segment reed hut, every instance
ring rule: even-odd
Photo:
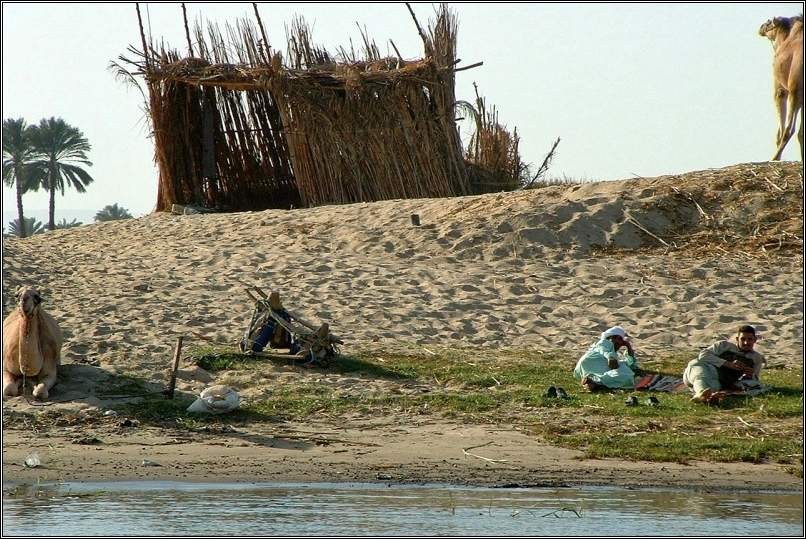
[[[135,59],[121,58],[136,68],[129,74],[143,76],[148,90],[148,109],[155,142],[155,159],[160,173],[156,211],[170,210],[176,204],[227,211],[298,207],[404,198],[445,197],[508,189],[518,186],[523,170],[517,151],[517,133],[512,137],[485,108],[478,95],[476,106],[466,103],[476,121],[476,134],[465,151],[456,124],[455,72],[461,69],[456,58],[457,18],[443,4],[435,20],[424,31],[414,17],[425,51],[422,59],[404,60],[392,42],[396,57],[381,56],[375,43],[364,34],[362,51],[340,49],[338,57],[312,44],[310,29],[301,17],[294,20],[289,30],[286,57],[271,47],[254,3],[255,22],[243,18],[222,32],[217,24],[208,23],[205,31],[198,22],[191,33],[186,17],[187,55],[147,39],[141,27],[142,51],[129,47]]]

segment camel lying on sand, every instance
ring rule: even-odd
[[[33,390],[33,397],[43,400],[48,398],[49,392],[56,381],[63,339],[61,330],[53,317],[41,308],[42,297],[34,287],[20,287],[17,292],[18,307],[10,313],[3,323],[3,397],[19,395],[26,378],[36,379],[36,384]]]
[[[772,160],[780,160],[783,150],[794,132],[798,114],[800,111],[800,127],[798,133],[802,161],[804,157],[803,109],[804,99],[803,30],[803,15],[793,17],[776,17],[765,22],[759,29],[759,34],[768,38],[772,42],[774,51],[773,70],[774,99],[778,114],[779,126],[776,139],[777,150]]]

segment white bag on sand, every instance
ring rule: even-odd
[[[228,386],[224,385],[215,385],[203,390],[200,395],[187,409],[188,412],[220,414],[229,412],[238,408],[240,402],[239,395],[235,390]]]

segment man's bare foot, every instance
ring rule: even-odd
[[[595,382],[591,379],[589,377],[585,377],[581,382],[581,384],[586,391],[592,392],[604,388],[604,386]]]
[[[706,404],[717,404],[721,402],[726,396],[726,392],[722,391],[717,391],[710,388],[707,388],[698,395],[692,398],[692,401],[705,403]]]

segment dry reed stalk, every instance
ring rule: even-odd
[[[518,150],[519,140],[516,129],[511,133],[499,123],[498,113],[494,106],[488,111],[485,99],[478,94],[478,87],[473,83],[476,96],[476,111],[473,115],[476,123],[475,131],[467,147],[466,155],[471,168],[471,193],[478,194],[489,192],[516,189],[524,183],[527,168],[521,161]]]

